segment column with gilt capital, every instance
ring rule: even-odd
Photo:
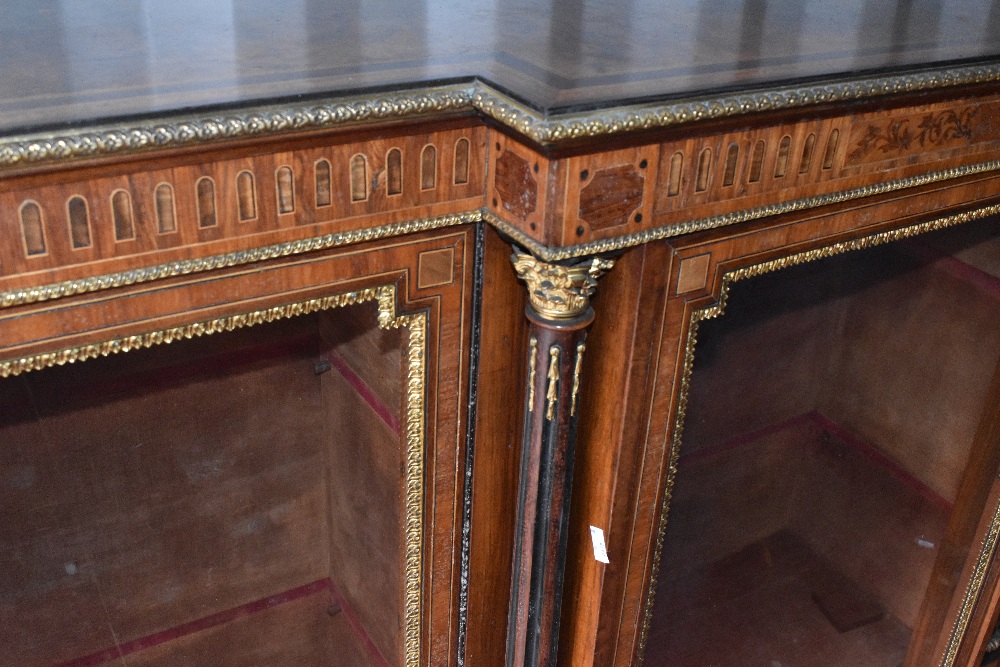
[[[529,324],[527,359],[528,374],[518,496],[514,566],[508,636],[507,667],[554,667],[556,661],[574,457],[575,435],[582,363],[586,345],[586,332],[595,315],[589,303],[599,277],[613,265],[610,259],[590,258],[567,265],[542,262],[529,254],[516,252],[512,258],[516,272],[529,289],[529,305],[525,308]]]

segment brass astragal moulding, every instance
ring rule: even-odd
[[[250,264],[278,258],[424,231],[432,230],[480,221],[483,217],[480,209],[465,212],[413,220],[365,229],[330,234],[201,258],[171,262],[103,275],[0,292],[0,308],[6,308],[154,281],[167,278]]]

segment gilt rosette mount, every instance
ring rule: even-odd
[[[571,265],[564,265],[545,263],[528,254],[516,252],[512,255],[515,270],[520,278],[526,282],[532,308],[543,317],[554,320],[572,319],[585,313],[589,307],[590,297],[597,287],[597,279],[613,266],[613,260],[598,258],[591,258],[586,261]]]

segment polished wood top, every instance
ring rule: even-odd
[[[0,132],[6,135],[118,118],[160,114],[196,107],[229,107],[270,100],[348,94],[478,78],[548,115],[619,105],[626,102],[689,97],[713,91],[744,90],[803,80],[823,80],[874,72],[903,72],[934,65],[981,62],[1000,59],[1000,0],[696,0],[551,1],[473,0],[457,3],[319,0],[212,2],[142,0],[125,4],[103,0],[46,1],[10,0],[0,24]]]

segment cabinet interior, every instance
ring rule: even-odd
[[[677,473],[667,524],[646,655],[649,665],[897,666],[913,664],[928,639],[914,631],[919,627],[942,629],[960,572],[943,566],[942,547],[961,564],[970,555],[971,537],[954,540],[957,508],[984,494],[993,473],[969,465],[981,419],[998,409],[990,388],[1000,355],[1000,221],[994,218],[862,251],[855,251],[732,284],[724,314],[700,323]]]
[[[405,505],[401,424],[404,332],[378,328],[375,304],[363,304],[0,379],[0,643],[4,665],[81,667],[88,665],[381,665],[402,663]]]

